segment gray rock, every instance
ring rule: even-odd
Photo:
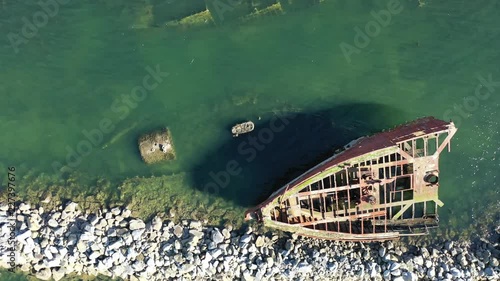
[[[43,280],[49,280],[51,278],[52,274],[51,270],[48,268],[43,268],[35,274],[36,278]]]
[[[129,222],[129,229],[133,231],[134,230],[142,229],[145,228],[146,225],[145,224],[142,220],[134,219]]]
[[[264,246],[265,242],[265,238],[262,236],[258,236],[255,242],[256,247],[260,248],[260,247]]]
[[[109,220],[113,218],[113,214],[111,212],[107,212],[107,210],[104,214],[104,218],[107,220]]]
[[[428,269],[427,273],[427,277],[432,280],[436,276],[436,272],[434,267],[430,267],[432,268]]]
[[[444,271],[445,272],[449,272],[450,268],[448,264],[447,263],[443,263],[442,262],[441,267]]]
[[[175,225],[173,233],[174,233],[174,234],[177,238],[181,238],[183,235],[183,228],[181,226],[177,225]]]
[[[433,248],[432,249],[432,257],[439,257],[440,253],[437,249]]]
[[[266,260],[267,266],[270,268],[272,268],[274,264],[274,259],[271,257],[267,257]]]
[[[394,271],[400,268],[401,265],[399,263],[395,262],[390,265],[390,270],[393,271]]]
[[[252,235],[250,234],[246,234],[242,236],[241,235],[240,242],[241,243],[246,244],[250,242],[252,239]]]
[[[415,273],[411,272],[404,272],[402,275],[403,280],[406,281],[416,281],[418,280],[418,276]]]
[[[246,231],[246,235],[247,233],[248,235],[252,233],[253,231],[252,227],[250,226],[249,225]]]
[[[179,272],[179,274],[183,275],[184,274],[188,273],[192,271],[196,268],[196,266],[192,264],[184,264],[180,267]]]
[[[51,227],[54,228],[59,226],[59,223],[54,219],[50,219],[47,224]]]
[[[7,203],[3,202],[0,202],[0,211],[6,211],[4,212],[8,211],[9,207]]]
[[[44,238],[40,243],[40,247],[42,248],[46,248],[47,247],[49,242],[48,239]]]
[[[336,262],[332,262],[334,263],[328,263],[327,265],[328,271],[336,273],[334,272],[336,272],[338,268],[338,263]],[[279,259],[278,262],[281,262]]]
[[[151,227],[153,231],[159,232],[162,228],[163,224],[163,220],[160,218],[161,217],[155,216],[152,221],[151,223]]]
[[[17,235],[16,239],[19,241],[24,241],[28,238],[31,237],[32,233],[32,231],[30,230],[28,230],[22,233]]]
[[[216,259],[223,254],[223,251],[220,249],[216,249],[212,250],[210,253],[209,251],[210,256],[214,259]]]
[[[377,266],[379,266],[375,263],[370,263],[368,267],[369,269],[369,274],[371,279],[374,279],[378,274]]]
[[[92,215],[88,221],[91,225],[95,226],[98,222],[100,219],[100,217],[96,215]]]
[[[363,250],[362,257],[365,261],[366,260],[370,259],[370,252],[366,250],[364,252]]]
[[[49,246],[48,249],[51,253],[55,254],[59,253],[58,249],[54,246]]]
[[[175,216],[175,211],[172,209],[170,209],[169,212],[169,216],[172,218],[176,217]]]
[[[494,268],[489,267],[484,270],[484,272],[485,276],[491,279],[497,277],[497,275],[493,269]]]
[[[456,268],[452,268],[451,267],[450,272],[454,278],[458,278],[462,277],[462,272]]]
[[[174,245],[174,246],[176,250],[180,250],[182,249],[182,245],[180,241],[179,240],[175,240]]]
[[[123,273],[128,269],[124,266],[122,265],[115,265],[109,270],[116,276],[123,276]],[[132,272],[134,271],[130,269],[130,272]]]
[[[95,261],[95,259],[96,259],[102,255],[101,253],[97,251],[93,251],[89,256],[89,258],[91,261]]]
[[[391,278],[391,272],[390,270],[386,270],[383,272],[383,276],[384,280],[390,280]]]
[[[391,275],[396,276],[401,276],[401,270],[399,269],[394,269],[396,270],[391,270]]]
[[[140,272],[144,270],[146,266],[144,263],[144,262],[138,260],[136,261],[132,264],[132,269],[136,272]]]
[[[252,275],[250,271],[247,268],[243,273],[241,279],[243,281],[254,281],[255,279]]]
[[[121,216],[124,218],[126,218],[130,217],[131,213],[131,210],[128,209],[124,209],[122,212]]]
[[[119,207],[115,207],[110,210],[112,211],[110,211],[113,216],[117,216],[121,214],[121,208]]]
[[[196,243],[199,239],[203,238],[204,234],[203,232],[195,230],[190,230],[189,233],[192,238],[194,238],[194,239]]]
[[[379,256],[383,258],[385,256],[386,252],[386,248],[382,246],[379,248]]]
[[[384,259],[388,261],[395,262],[399,262],[399,260],[398,256],[397,256],[393,254],[386,254],[385,258]]]
[[[202,228],[202,223],[200,221],[196,221],[194,220],[190,222],[189,227],[191,229],[196,229],[198,230]]]
[[[363,265],[360,265],[360,270],[356,272],[355,271],[355,275],[359,278],[363,278],[365,275],[365,269]]]
[[[254,245],[256,244],[251,244],[249,248],[248,247],[248,252],[251,253],[256,253],[258,250],[256,246]]]
[[[212,230],[211,236],[211,240],[217,245],[223,242],[224,240],[224,236],[222,234],[219,230],[220,229],[214,228],[216,229]]]
[[[423,266],[424,262],[424,260],[422,256],[415,256],[413,260],[414,263],[418,265]]]
[[[225,228],[222,230],[222,233],[225,238],[226,239],[232,238],[231,237],[231,235],[229,230]]]
[[[117,236],[117,232],[115,228],[112,228],[108,229],[108,230],[106,234],[107,237],[115,237]]]
[[[287,240],[285,244],[285,249],[288,251],[292,251],[294,249],[294,245],[292,241],[291,240]]]
[[[43,252],[45,256],[48,260],[52,260],[53,259],[53,255],[49,248],[50,247],[46,247]]]
[[[486,249],[485,251],[484,249],[483,258],[486,259],[487,259],[491,257],[491,253],[490,251]]]
[[[87,243],[83,242],[84,241],[80,241],[77,243],[77,247],[78,251],[82,253],[86,251],[87,249]]]
[[[441,267],[436,268],[437,272],[436,270],[436,275],[439,277],[443,277],[443,275],[445,272],[445,270]]]
[[[430,256],[430,254],[428,250],[426,249],[428,248],[422,247],[420,250],[421,253],[424,258],[426,258]]]
[[[26,272],[30,271],[31,269],[31,264],[25,263],[21,266],[20,270],[21,268],[21,271]]]
[[[48,268],[53,268],[62,266],[61,265],[61,256],[57,254],[55,255],[54,255],[53,259],[49,260],[48,262],[44,262],[44,266]]]
[[[210,241],[208,244],[207,248],[209,249],[207,250],[212,250],[218,247],[217,246],[213,241]]]
[[[451,257],[452,255],[453,257],[457,255],[458,253],[458,251],[454,248],[450,250]]]
[[[62,279],[66,273],[66,271],[62,267],[58,269],[52,269],[52,279],[53,277],[55,281],[58,281]]]
[[[118,240],[110,244],[108,247],[109,250],[114,250],[118,249],[124,245],[124,241],[122,239],[118,239]]]
[[[453,247],[454,244],[453,241],[448,241],[445,243],[445,247],[444,248],[448,251],[450,251]]]
[[[31,207],[29,203],[21,203],[18,208],[19,211],[24,212],[29,211]],[[7,206],[7,211],[8,209],[8,204]]]
[[[29,230],[31,230],[33,232],[37,232],[42,226],[38,223],[40,222],[36,221],[32,220],[34,221],[29,221]]]
[[[75,212],[78,205],[77,203],[73,202],[69,202],[64,209],[64,211],[62,212],[69,213]]]
[[[311,273],[313,270],[312,266],[309,264],[305,262],[304,262],[297,264],[297,271],[303,274]]]
[[[145,231],[145,230],[143,227],[142,229],[138,229],[131,232],[132,239],[135,241],[140,241],[142,236]]]

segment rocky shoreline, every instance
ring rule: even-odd
[[[0,205],[0,267],[10,268],[8,256],[14,250],[8,247],[9,242],[16,241],[15,257],[16,269],[42,280],[60,280],[69,275],[102,275],[130,280],[399,280],[498,280],[500,273],[499,263],[500,251],[499,241],[500,227],[495,228],[489,238],[474,243],[454,241],[445,241],[422,247],[393,242],[363,244],[328,241],[292,236],[285,237],[269,234],[258,233],[249,228],[243,231],[234,230],[228,226],[222,229],[208,226],[198,221],[183,221],[177,224],[156,216],[149,223],[132,217],[129,209],[118,207],[92,214],[83,213],[76,203],[71,202],[52,211],[22,203],[13,210],[7,205]],[[10,227],[15,224],[14,232]]]

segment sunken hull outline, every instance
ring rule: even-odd
[[[439,179],[439,155],[447,147],[450,151],[450,142],[457,130],[453,122],[448,122],[429,117],[425,117],[397,127],[389,131],[358,139],[346,145],[345,150],[329,158],[307,171],[278,190],[262,203],[246,212],[245,219],[257,219],[267,226],[305,236],[334,240],[357,241],[380,241],[397,239],[402,236],[420,235],[427,234],[429,228],[437,227],[439,220],[437,209],[444,204],[438,199]]]

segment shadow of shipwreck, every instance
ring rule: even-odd
[[[375,133],[395,125],[396,121],[392,120],[391,116],[401,116],[398,110],[384,105],[368,103],[356,103],[333,107],[327,110],[307,113],[276,114],[255,122],[255,131],[230,139],[219,147],[200,157],[200,161],[193,169],[191,175],[192,186],[202,191],[227,200],[232,201],[240,206],[247,207],[255,205],[267,198],[272,192],[320,162],[333,154],[336,149],[359,137]]]

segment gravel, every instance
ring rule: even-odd
[[[473,244],[459,241],[445,241],[424,247],[405,245],[398,242],[372,243],[366,244],[319,240],[292,235],[281,237],[267,233],[260,233],[250,228],[238,231],[230,227],[220,228],[207,226],[198,221],[183,221],[177,224],[156,216],[149,223],[133,217],[129,209],[116,207],[93,214],[83,214],[76,203],[70,203],[48,212],[24,202],[17,206],[14,214],[8,214],[6,207],[0,208],[0,255],[6,256],[13,250],[7,246],[14,236],[17,243],[16,270],[30,273],[40,280],[59,280],[69,274],[97,276],[98,274],[128,280],[287,280],[392,280],[405,281],[428,280],[498,280],[500,275],[498,241],[491,242],[486,240]],[[0,267],[11,268],[6,259],[0,259]],[[16,226],[13,233],[9,227],[13,222]]]

